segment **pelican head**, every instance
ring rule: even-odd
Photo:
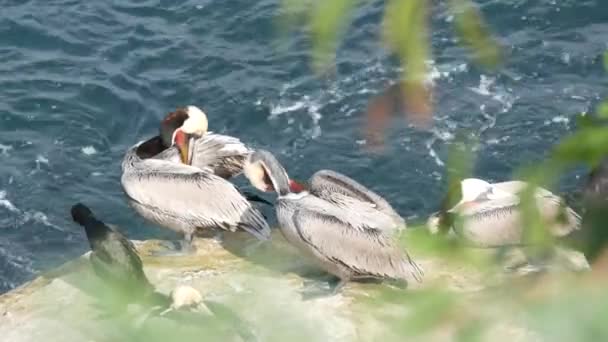
[[[462,198],[462,202],[469,202],[474,201],[484,194],[491,192],[492,188],[491,184],[483,180],[474,178],[469,178],[461,181]]]
[[[452,209],[448,210],[449,213],[458,212],[463,207],[474,202],[493,200],[504,198],[512,195],[505,191],[499,189],[484,180],[473,178],[469,178],[461,181],[461,186],[462,198]]]
[[[257,150],[249,155],[244,165],[244,173],[254,187],[264,192],[275,191],[281,196],[286,195],[291,192],[290,182],[287,174],[285,170],[274,156],[269,152],[265,150]]]
[[[182,108],[178,108],[173,112],[169,113],[162,121],[160,131],[164,147],[177,146],[180,152],[181,159],[183,163],[188,164],[190,151],[189,150],[190,141],[191,137],[200,137],[207,133],[208,127],[208,122],[206,114],[202,110],[195,106],[190,105]]]

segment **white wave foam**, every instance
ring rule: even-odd
[[[10,200],[6,199],[6,191],[2,191],[4,190],[0,191],[0,206],[1,206],[12,212],[20,212],[20,211]]]
[[[481,95],[487,96],[491,95],[490,88],[495,82],[495,78],[486,76],[486,75],[481,74],[483,75],[480,75],[480,82],[478,86],[476,87],[470,87],[471,90]]]
[[[497,121],[496,116],[491,115],[486,112],[486,106],[487,105],[484,104],[480,105],[480,111],[484,118],[488,120],[488,123],[482,126],[479,130],[480,134],[485,131],[494,127]]]
[[[496,138],[487,139],[486,142],[488,145],[497,145],[507,141],[511,138],[510,137],[509,135],[505,135],[505,136],[497,138]]]
[[[49,160],[45,157],[41,155],[37,155],[36,159],[35,160],[37,164],[49,164]]]
[[[10,145],[8,145],[0,144],[0,153],[6,155],[7,155],[9,151],[13,149],[14,148]]]
[[[551,119],[555,123],[566,123],[566,124],[570,122],[570,119],[568,117],[564,116],[557,116]]]
[[[505,113],[510,110],[517,99],[517,97],[512,94],[510,89],[499,86],[495,86],[496,79],[493,77],[489,77],[485,75],[480,75],[480,81],[478,87],[468,87],[474,92],[481,95],[489,97],[499,103],[501,106],[499,113]],[[490,120],[491,123],[486,129],[494,126],[497,117],[492,116],[486,112],[486,104],[481,104],[480,109],[483,115]]]
[[[307,103],[308,100],[309,102],[309,98],[308,96],[304,96],[302,100],[289,104],[277,104],[276,106],[272,106],[271,109],[271,118],[273,118],[282,114],[291,112],[299,110],[306,107]]]
[[[22,225],[26,223],[31,221],[39,223],[51,228],[64,232],[64,229],[52,223],[45,214],[39,211],[24,211],[15,206],[11,201],[6,198],[7,193],[3,190],[0,190],[0,207],[6,208],[7,210],[20,216],[17,222],[18,225]]]
[[[32,267],[32,262],[26,258],[22,256],[12,253],[7,249],[0,245],[0,255],[5,256],[4,260],[10,265],[20,270],[24,270],[33,275],[36,271]]]
[[[382,91],[384,87],[394,84],[394,73],[403,71],[400,67],[396,68],[390,67],[380,60],[376,59],[363,68],[361,68],[345,77],[339,77],[322,89],[311,92],[307,91],[305,96],[299,89],[308,84],[309,80],[291,81],[283,84],[279,91],[278,100],[271,101],[269,119],[273,120],[280,116],[302,111],[306,111],[312,123],[312,127],[306,131],[312,139],[321,136],[322,132],[320,123],[322,118],[321,109],[328,104],[336,104],[350,96],[372,94]],[[424,81],[431,85],[439,79],[447,78],[456,73],[466,72],[468,68],[467,63],[452,63],[438,65],[432,60],[426,61],[428,72]],[[341,106],[339,112],[343,115],[348,117],[361,110],[361,108],[352,108],[348,106]],[[262,101],[258,99],[255,104],[261,105]],[[287,119],[289,126],[292,119]],[[374,84],[369,84],[372,79]]]
[[[96,149],[92,146],[90,145],[81,148],[81,152],[86,155],[92,155],[97,153]]]
[[[321,128],[319,123],[322,118],[322,116],[319,111],[320,107],[320,105],[316,103],[311,103],[311,104],[308,109],[308,112],[313,122],[313,127],[310,131],[311,135],[311,138],[315,139],[319,137],[321,134]]]
[[[445,163],[440,159],[435,151],[432,147],[433,146],[427,146],[429,149],[429,155],[433,158],[437,165],[441,167],[445,166]]]
[[[276,105],[271,107],[269,119],[274,119],[278,116],[295,112],[300,111],[305,109],[312,122],[312,127],[307,132],[312,139],[318,138],[322,133],[320,122],[322,118],[322,114],[320,113],[321,103],[330,103],[332,100],[325,100],[321,98],[312,99],[309,95],[303,95],[300,99],[290,103],[286,100],[282,100]],[[291,125],[293,122],[293,118],[289,118],[287,123]]]
[[[454,139],[454,134],[446,130],[441,130],[435,127],[435,128],[432,129],[432,133],[439,139],[445,142],[450,141]]]
[[[430,139],[426,142],[426,146],[428,150],[429,155],[435,162],[439,167],[441,167],[445,166],[445,164],[439,157],[433,147],[433,145],[436,141],[438,137],[435,137]]]
[[[553,117],[551,120],[547,120],[543,123],[546,125],[550,125],[551,123],[568,125],[570,122],[570,118],[566,116],[561,115]]]
[[[428,85],[434,85],[436,80],[441,79],[446,79],[455,74],[465,72],[468,70],[468,66],[466,63],[456,64],[458,65],[450,64],[446,64],[438,65],[432,60],[426,62],[428,72],[427,73],[425,81]]]
[[[503,92],[497,93],[492,96],[492,98],[502,104],[503,106],[501,113],[505,113],[510,110],[517,99],[517,97],[505,91],[506,92]]]
[[[23,217],[25,221],[25,222],[32,221],[36,222],[63,232],[64,231],[65,231],[63,228],[56,225],[51,222],[45,214],[39,211],[29,211],[24,213]]]

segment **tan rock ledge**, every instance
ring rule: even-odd
[[[190,256],[153,257],[152,252],[165,250],[167,243],[154,240],[135,242],[142,258],[147,276],[160,292],[168,293],[178,284],[187,284],[199,289],[204,298],[220,302],[230,307],[255,326],[261,341],[373,341],[390,336],[399,341],[403,334],[385,325],[386,315],[406,318],[419,314],[411,307],[377,301],[373,298],[382,296],[384,290],[399,291],[399,296],[415,298],[419,292],[437,286],[456,292],[473,296],[484,288],[488,275],[472,267],[458,266],[441,258],[412,253],[425,271],[425,283],[406,290],[397,290],[387,285],[350,283],[340,295],[304,301],[298,291],[302,288],[302,273],[314,272],[315,268],[309,265],[286,244],[280,235],[275,233],[271,242],[259,243],[244,235],[230,235],[230,239],[221,243],[213,239],[196,239],[197,254]],[[93,274],[86,254],[5,294],[0,297],[0,341],[119,341],[128,340],[116,324],[101,317],[96,303],[101,294],[99,279]],[[510,341],[530,339],[530,334],[516,325],[501,322],[492,328],[501,330],[500,336]],[[427,340],[451,341],[455,331],[447,326],[427,336]]]

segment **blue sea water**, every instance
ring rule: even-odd
[[[428,82],[434,83],[435,124],[430,130],[419,130],[397,120],[387,139],[388,150],[382,155],[367,154],[361,130],[366,103],[402,73],[379,42],[384,1],[365,2],[358,10],[338,50],[335,76],[315,78],[309,65],[310,38],[305,34],[295,32],[278,44],[275,20],[279,12],[278,0],[184,0],[90,1],[78,0],[2,0],[0,16],[0,294],[89,249],[82,231],[69,220],[69,207],[78,200],[89,204],[103,219],[121,226],[131,237],[140,239],[171,235],[143,221],[126,205],[119,182],[121,157],[127,147],[157,132],[159,119],[178,106],[195,103],[208,113],[211,130],[238,136],[252,145],[274,151],[295,178],[304,179],[320,168],[331,168],[348,174],[381,193],[408,219],[421,218],[435,209],[444,188],[447,147],[460,129],[469,129],[479,141],[475,174],[490,180],[507,179],[515,168],[540,160],[559,139],[574,129],[574,115],[591,111],[606,94],[607,86],[601,55],[608,47],[608,2],[597,0],[494,0],[476,1],[505,50],[505,65],[493,73],[472,64],[466,50],[459,45],[445,1],[433,1],[432,30],[433,59]],[[574,173],[560,184],[564,192],[580,185],[580,173]]]

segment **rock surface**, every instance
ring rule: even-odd
[[[196,239],[197,254],[190,256],[154,256],[156,252],[168,249],[166,242],[151,240],[136,243],[144,264],[146,274],[159,291],[168,294],[178,284],[191,285],[200,291],[204,298],[220,302],[232,308],[256,327],[256,333],[261,341],[375,341],[381,339],[400,340],[401,333],[385,326],[386,315],[409,317],[418,313],[403,305],[389,305],[384,302],[382,308],[374,307],[374,295],[391,286],[375,284],[349,284],[342,293],[334,296],[303,300],[300,292],[307,273],[314,273],[315,268],[310,266],[287,245],[279,234],[275,234],[271,243],[260,243],[242,235],[232,235],[230,240]],[[0,296],[0,334],[2,341],[125,341],[125,332],[102,317],[97,303],[102,285],[92,271],[86,254],[12,291]],[[443,258],[413,255],[425,271],[425,283],[398,293],[404,297],[436,286],[473,296],[482,290],[488,275],[473,268],[451,264]],[[533,339],[531,334],[518,325],[502,321],[492,327],[492,336],[499,336],[511,341]],[[426,337],[431,340],[446,341],[452,340],[456,332],[451,324],[447,324]]]

